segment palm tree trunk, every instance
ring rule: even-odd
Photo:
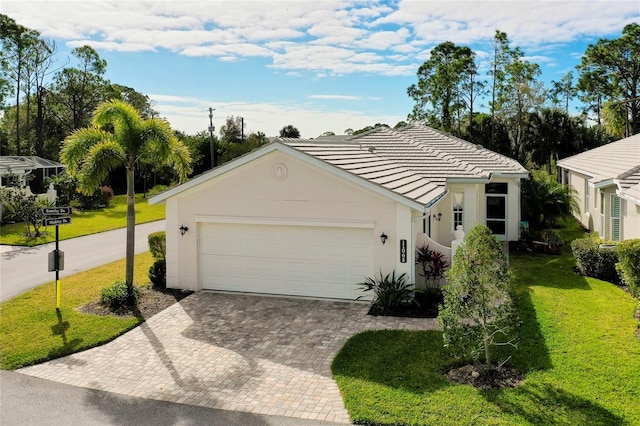
[[[126,250],[126,283],[130,300],[133,300],[133,287],[134,265],[134,260],[135,253],[134,249],[135,241],[135,202],[134,179],[134,166],[130,164],[127,168],[127,217]]]

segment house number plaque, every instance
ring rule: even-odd
[[[400,262],[403,263],[407,263],[407,240],[405,239],[401,239],[400,242]]]

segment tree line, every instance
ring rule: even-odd
[[[429,59],[420,66],[417,73],[418,81],[406,90],[415,103],[407,121],[423,123],[514,158],[525,164],[551,169],[552,163],[556,160],[620,138],[640,133],[640,25],[633,23],[624,27],[621,37],[616,39],[602,39],[588,46],[575,72],[570,71],[548,89],[542,84],[540,66],[525,59],[524,52],[517,46],[513,46],[505,32],[495,31],[487,61],[488,72],[486,78],[481,77],[479,60],[469,47],[457,45],[449,41],[440,44],[432,50]],[[569,114],[570,103],[575,100],[581,104],[584,110],[578,116]],[[482,112],[480,104],[483,100],[489,102]]]

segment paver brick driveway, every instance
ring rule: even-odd
[[[434,319],[375,317],[366,315],[368,304],[317,300],[204,292],[198,292],[156,315],[143,324],[106,345],[34,366],[21,369],[21,373],[78,386],[141,397],[222,409],[348,423],[349,417],[330,371],[331,361],[349,337],[364,330],[392,328],[407,329],[437,329]]]

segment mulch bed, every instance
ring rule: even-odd
[[[480,365],[465,365],[461,367],[455,368],[446,373],[446,377],[451,381],[460,384],[470,385],[483,390],[510,388],[520,386],[524,380],[524,375],[511,368]]]
[[[140,317],[147,319],[160,312],[191,294],[193,292],[176,289],[158,289],[148,285],[139,288],[139,295],[138,302],[136,307],[129,307],[117,311],[113,311],[107,306],[101,304],[100,301],[95,301],[77,308],[81,312],[89,314],[107,316],[105,315]]]
[[[367,314],[375,316],[389,316],[415,318],[436,318],[438,315],[438,306],[443,303],[443,298],[441,294],[425,293],[420,292],[415,295],[416,303],[410,303],[401,305],[396,311],[381,313],[375,311],[373,305]]]

